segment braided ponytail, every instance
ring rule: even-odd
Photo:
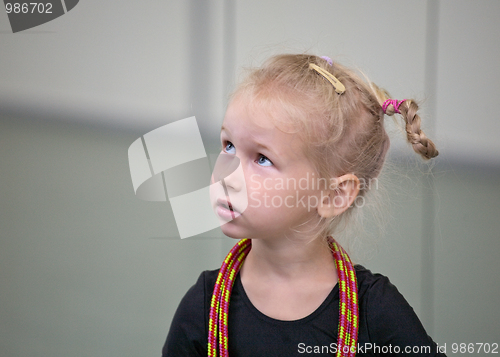
[[[420,128],[421,119],[418,113],[418,104],[412,100],[406,100],[404,104],[400,108],[400,112],[406,124],[405,129],[406,127],[407,138],[408,142],[412,144],[414,151],[420,154],[425,159],[430,159],[435,157],[438,155],[438,151],[432,141],[426,137],[425,133]]]
[[[407,136],[407,140],[412,146],[414,151],[422,156],[426,160],[436,157],[439,153],[433,141],[429,139],[421,129],[421,119],[418,113],[419,106],[416,101],[409,99],[398,101],[389,98],[389,94],[384,90],[380,88],[373,83],[371,85],[375,92],[384,113],[389,116],[393,116],[395,114],[400,114],[405,122],[405,129]]]

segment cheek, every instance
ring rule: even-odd
[[[258,207],[262,209],[287,210],[294,206],[286,202],[292,202],[295,198],[295,190],[288,190],[278,183],[269,179],[260,181],[259,184],[254,184],[253,190],[249,191],[250,201],[253,207]],[[286,198],[293,195],[293,198]]]
[[[280,194],[277,190],[273,179],[269,177],[265,178],[258,174],[254,174],[247,178],[247,189],[250,194],[262,196],[267,195],[271,195]]]
[[[220,182],[216,182],[218,183],[211,183],[209,189],[209,191],[210,201],[212,205],[215,205],[217,199],[220,198],[224,197],[225,195],[222,185],[221,186]]]
[[[249,175],[245,170],[245,179],[248,193],[261,191],[263,188],[263,179],[261,175],[253,173]]]

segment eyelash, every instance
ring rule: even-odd
[[[234,148],[235,148],[234,144],[231,144],[233,143],[229,141],[225,141],[224,143],[223,141],[223,151],[226,152],[228,151],[226,149],[229,144]],[[262,154],[258,154],[259,156],[258,162],[261,158],[263,158],[268,161],[271,165],[269,166],[274,166],[273,162],[266,156]]]

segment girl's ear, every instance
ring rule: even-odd
[[[352,205],[358,194],[360,189],[360,182],[356,175],[351,174],[347,174],[335,179],[336,185],[334,188],[326,191],[322,191],[321,196],[320,203],[317,208],[318,214],[322,217],[327,218],[331,218],[339,215],[348,209]]]

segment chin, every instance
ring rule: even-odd
[[[250,236],[240,228],[232,224],[234,220],[224,224],[220,227],[224,235],[225,235],[230,238],[236,239],[240,239],[247,238]]]

